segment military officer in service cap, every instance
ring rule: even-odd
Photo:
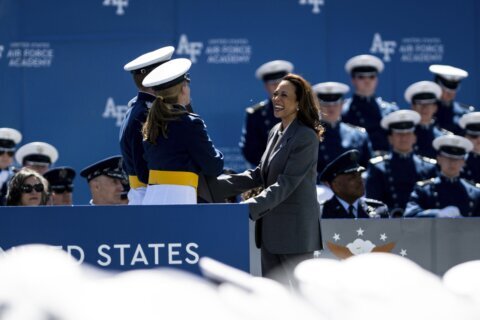
[[[152,87],[156,94],[156,98],[150,110],[146,121],[142,129],[144,139],[143,144],[145,151],[144,155],[149,171],[149,179],[143,204],[195,204],[200,193],[200,176],[216,177],[222,173],[224,161],[222,153],[215,148],[206,130],[206,126],[200,116],[189,112],[185,106],[190,103],[190,78],[188,72],[191,67],[191,60],[182,58],[171,60],[154,69],[143,81],[144,87]]]
[[[142,86],[142,82],[149,73],[158,66],[165,62],[170,60],[175,48],[171,46],[167,46],[151,52],[146,53],[129,62],[124,66],[124,70],[131,72],[136,86],[138,90],[138,94],[131,102],[120,130],[120,147],[123,158],[123,165],[129,179],[130,188],[128,192],[129,205],[138,205],[142,203],[148,181],[148,170],[146,162],[144,158],[143,139],[141,131],[143,123],[145,123],[149,109],[155,99],[155,95],[153,89]]]
[[[436,152],[432,144],[433,140],[438,137],[445,134],[450,134],[452,133],[439,127],[435,122],[434,116],[438,108],[437,104],[441,96],[442,91],[439,85],[431,81],[419,81],[409,86],[404,93],[405,99],[411,106],[412,109],[420,114],[420,123],[416,126],[415,133],[417,140],[414,149],[416,154],[430,158],[436,158]]]
[[[329,185],[334,193],[333,197],[321,204],[320,213],[322,219],[329,218],[389,218],[388,208],[385,204],[379,201],[372,199],[363,198],[365,187],[360,173],[366,170],[359,163],[360,155],[357,150],[351,150],[342,154],[327,165],[321,174],[320,179],[325,183]]]
[[[15,159],[22,167],[26,167],[31,169],[37,172],[42,175],[48,170],[50,166],[56,162],[58,158],[58,152],[56,148],[50,144],[43,142],[33,142],[26,144],[19,148],[15,155]]]
[[[125,204],[121,197],[124,189],[123,184],[127,177],[123,170],[122,157],[120,156],[113,156],[97,162],[83,169],[79,174],[86,179],[89,185],[92,197],[90,204],[93,205],[114,205]]]
[[[65,205],[69,206],[73,204],[72,196],[74,188],[73,183],[76,173],[74,169],[69,167],[59,167],[48,170],[43,176],[49,181],[50,202],[51,205]]]
[[[391,112],[398,110],[397,106],[391,103],[388,103],[381,98],[376,96],[375,93],[378,83],[378,75],[384,70],[384,63],[378,58],[371,55],[359,55],[348,60],[345,66],[346,71],[350,76],[355,92],[352,98],[346,100],[343,107],[342,119],[344,122],[365,128],[368,133],[374,151],[382,153],[389,151],[389,145],[386,137],[386,133],[380,126],[380,122],[382,118]]]
[[[463,133],[459,125],[459,120],[462,115],[475,110],[473,106],[468,105],[455,101],[456,95],[459,89],[460,83],[462,80],[468,77],[468,72],[459,68],[447,65],[431,65],[429,69],[435,76],[435,81],[442,89],[442,94],[439,102],[439,106],[435,116],[437,125],[442,128],[459,135]]]
[[[416,139],[414,131],[416,126],[420,120],[420,116],[417,112],[410,110],[398,110],[388,115],[381,120],[381,127],[388,131],[388,138],[392,148],[392,151],[382,156],[371,159],[371,164],[368,171],[366,183],[366,196],[370,197],[386,203],[390,209],[390,212],[393,217],[401,217],[416,182],[436,176],[436,161],[432,159],[419,156],[413,153],[413,149]]]
[[[460,118],[459,123],[460,127],[464,130],[465,136],[473,145],[472,151],[468,154],[464,168],[463,168],[461,176],[466,179],[472,182],[476,183],[480,183],[480,112],[473,112],[464,115]]]
[[[322,124],[325,129],[324,137],[319,146],[319,152],[317,170],[320,175],[327,164],[344,152],[349,150],[356,149],[359,153],[359,162],[361,166],[367,167],[370,159],[373,155],[370,141],[364,128],[354,126],[341,121],[342,106],[344,101],[344,95],[349,91],[349,87],[345,84],[336,82],[326,82],[317,84],[312,87],[318,98],[322,117]]]
[[[455,135],[445,135],[435,139],[432,144],[438,153],[437,158],[441,173],[434,178],[427,180],[418,182],[410,196],[404,215],[406,217],[443,217],[480,216],[480,188],[459,176],[465,163],[466,156],[473,148],[472,143],[467,139],[463,137]]]
[[[279,123],[279,119],[274,116],[273,112],[272,95],[279,83],[286,74],[293,72],[294,67],[292,63],[282,60],[274,60],[261,65],[256,71],[256,77],[263,81],[265,89],[268,94],[269,98],[257,104],[246,109],[246,117],[241,140],[240,147],[245,158],[254,168],[258,165],[267,145],[268,134],[275,124]]]
[[[8,182],[14,174],[13,159],[15,152],[17,144],[21,142],[22,136],[20,132],[14,129],[10,128],[0,128],[0,206],[5,204],[5,199],[7,192],[8,186]]]

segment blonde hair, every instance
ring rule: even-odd
[[[180,116],[188,112],[184,110],[177,110],[172,107],[178,102],[178,98],[185,83],[184,81],[172,87],[155,91],[157,97],[150,108],[146,121],[143,125],[142,129],[143,139],[155,145],[160,133],[167,139],[167,135],[168,123],[172,121],[178,120]]]

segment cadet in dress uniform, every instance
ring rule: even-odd
[[[188,112],[185,107],[190,103],[190,89],[188,72],[191,66],[191,61],[183,58],[169,61],[156,68],[143,81],[144,87],[152,87],[155,91],[156,97],[143,128],[145,156],[149,171],[149,180],[143,204],[192,204],[197,203],[197,190],[200,174],[215,177],[222,173],[224,161],[222,153],[216,149],[208,135],[204,122],[198,115]]]
[[[125,204],[121,197],[124,189],[123,186],[123,181],[127,180],[127,176],[123,170],[122,157],[120,156],[114,156],[99,161],[85,168],[80,172],[80,176],[84,177],[88,182],[92,197],[90,201],[90,205],[114,205]]]
[[[440,174],[436,177],[429,180],[418,182],[410,197],[404,216],[409,217],[415,217],[434,216],[441,217],[480,216],[480,188],[460,177],[461,170],[465,163],[465,157],[473,148],[472,143],[467,139],[463,137],[454,135],[446,135],[435,139],[433,142],[434,148],[438,151],[437,160],[440,167]]]
[[[73,205],[72,195],[74,188],[73,183],[76,173],[74,169],[69,167],[58,167],[49,170],[43,175],[49,183],[50,201],[50,205]]]
[[[342,154],[327,165],[321,175],[321,180],[330,186],[334,193],[333,197],[320,205],[320,214],[322,219],[337,218],[389,218],[388,208],[384,203],[372,199],[362,198],[365,191],[365,187],[360,173],[366,170],[359,164],[360,154],[357,150],[351,150]]]
[[[239,145],[246,160],[254,167],[258,165],[266,148],[268,135],[269,131],[280,121],[273,115],[273,106],[271,98],[273,93],[283,77],[287,74],[292,72],[294,67],[292,63],[282,60],[274,60],[261,65],[256,71],[256,77],[263,81],[266,92],[267,91],[269,98],[257,104],[247,108],[244,129],[243,127],[241,141]]]
[[[441,87],[432,81],[422,81],[411,84],[406,90],[404,94],[406,101],[410,104],[412,109],[420,114],[420,121],[415,130],[417,141],[414,148],[416,154],[430,158],[436,158],[436,151],[433,147],[432,143],[435,138],[445,134],[450,134],[452,133],[437,126],[435,122],[434,116],[438,108],[437,104],[442,92]]]
[[[146,88],[141,84],[144,79],[154,68],[171,59],[175,47],[168,46],[142,55],[131,61],[124,66],[124,70],[131,72],[136,86],[138,90],[138,96],[131,101],[131,106],[128,110],[120,130],[120,147],[123,158],[123,165],[129,179],[130,189],[128,192],[129,205],[138,205],[142,204],[143,199],[148,181],[148,170],[144,155],[142,130],[142,126],[145,122],[147,117],[148,111],[155,98],[154,91],[150,88]]]
[[[16,149],[16,145],[21,142],[22,136],[20,132],[14,129],[10,128],[0,128],[0,206],[5,204],[6,197],[8,186],[8,182],[13,175],[14,175],[13,158]]]
[[[373,150],[381,153],[389,150],[389,145],[386,137],[386,133],[380,126],[381,119],[388,114],[399,109],[396,105],[383,101],[382,98],[375,96],[375,92],[378,82],[378,74],[383,71],[384,65],[380,59],[371,55],[359,55],[348,60],[345,66],[346,71],[351,75],[352,82],[355,92],[352,98],[346,100],[343,108],[342,119],[344,122],[365,128],[369,135]]]
[[[419,156],[413,153],[413,148],[416,139],[414,131],[416,126],[420,120],[420,116],[417,112],[410,110],[398,110],[386,116],[381,122],[381,127],[388,131],[388,138],[393,150],[385,155],[371,159],[371,164],[369,168],[366,183],[366,196],[386,203],[390,209],[390,212],[393,217],[401,217],[416,182],[436,176],[437,172],[435,160]]]
[[[472,142],[473,146],[473,150],[468,154],[464,168],[463,168],[461,176],[466,179],[472,182],[476,183],[480,183],[480,112],[474,112],[463,115],[459,122],[460,127],[465,131],[465,137]]]
[[[58,158],[58,153],[57,149],[53,146],[47,143],[43,142],[33,142],[26,144],[19,148],[15,155],[16,161],[23,167],[29,168],[37,172],[42,175],[48,170],[50,166],[56,162]]]
[[[335,82],[325,82],[317,84],[312,87],[319,100],[320,109],[322,116],[322,125],[325,129],[323,140],[319,146],[319,150],[317,170],[319,174],[323,171],[326,165],[341,154],[349,150],[355,149],[359,151],[359,162],[361,166],[366,167],[373,155],[370,141],[364,128],[352,126],[341,121],[341,115],[344,96],[350,89],[346,84]]]
[[[454,101],[456,96],[461,80],[468,77],[468,72],[464,70],[448,65],[430,65],[429,70],[435,74],[435,82],[441,86],[442,90],[442,95],[440,100],[438,109],[435,116],[438,126],[454,133],[461,136],[462,132],[458,122],[461,116],[469,112],[475,111],[474,107]]]

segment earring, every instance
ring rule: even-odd
[[[298,105],[296,108],[297,112],[298,111],[300,110]]]

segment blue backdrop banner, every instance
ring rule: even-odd
[[[87,1],[65,0],[0,0],[0,127],[15,127],[25,135],[22,144],[34,141],[49,142],[58,148],[60,155],[57,165],[69,165],[78,170],[96,161],[119,153],[119,126],[127,108],[127,103],[137,93],[130,75],[123,70],[123,65],[143,53],[168,45],[176,46],[174,57],[186,57],[194,62],[191,72],[193,108],[205,121],[214,144],[224,152],[227,166],[238,171],[246,167],[238,146],[246,108],[266,98],[262,83],[254,77],[256,67],[275,58],[294,62],[295,70],[311,82],[338,81],[350,84],[350,80],[344,69],[345,62],[354,55],[365,53],[376,55],[384,61],[386,70],[380,75],[378,92],[385,100],[395,102],[402,108],[408,107],[403,97],[405,89],[414,82],[434,79],[428,68],[429,64],[450,64],[467,70],[471,75],[463,81],[457,98],[461,102],[476,106],[480,100],[479,82],[480,66],[480,2],[475,0],[408,0],[396,1],[374,0],[205,0],[91,0]],[[87,183],[77,178],[74,200],[76,204],[87,204],[89,197]]]

